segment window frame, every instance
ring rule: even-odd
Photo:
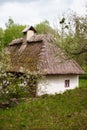
[[[71,87],[70,86],[70,81],[71,80],[67,79],[65,81],[65,88]]]

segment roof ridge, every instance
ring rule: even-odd
[[[9,46],[12,45],[18,44],[23,42],[23,37],[19,38],[17,38],[13,40],[9,43]]]

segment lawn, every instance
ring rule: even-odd
[[[81,79],[80,82],[80,88],[75,89],[70,91],[67,91],[63,94],[58,94],[54,96],[44,96],[36,98],[29,98],[22,102],[18,105],[12,108],[2,109],[0,109],[0,130],[87,130],[87,80]]]

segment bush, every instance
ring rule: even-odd
[[[9,70],[11,70],[12,64],[10,55],[8,50],[6,48],[4,51],[3,49],[1,53],[0,54],[0,97],[3,98],[3,97],[6,98],[11,98],[16,97],[16,98],[28,96],[28,95],[30,96],[34,96],[34,97],[36,96],[36,92],[37,80],[40,78],[42,78],[36,74],[30,74],[30,73],[26,71],[26,67],[23,71],[25,73],[18,72],[12,73],[11,74]]]
[[[7,73],[5,73],[1,75],[0,78],[0,96],[6,98],[12,98],[14,97],[18,98],[28,95],[28,90],[27,92],[28,88],[26,78],[22,75],[19,76],[16,72],[16,74]]]
[[[4,73],[0,75],[0,95],[1,99],[2,97],[7,99],[14,98],[18,98],[30,96],[31,97],[36,97],[37,83],[37,81],[40,77],[39,76],[35,74],[36,75],[32,74],[34,75],[26,74],[28,75],[21,73],[8,73],[4,72]]]

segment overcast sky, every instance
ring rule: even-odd
[[[87,4],[87,0],[0,0],[0,27],[4,27],[5,23],[7,22],[9,17],[11,17],[13,19],[15,23],[31,25],[34,25],[41,22],[45,20],[50,20],[48,21],[52,24],[51,25],[56,21],[54,20],[61,16],[65,13],[65,14],[69,11],[70,13],[70,10],[76,12],[77,14],[84,15],[86,13],[85,10],[85,5]]]

